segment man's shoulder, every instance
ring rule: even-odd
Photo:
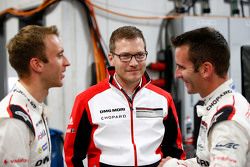
[[[12,91],[10,92],[1,100],[0,105],[0,117],[4,117],[5,114],[3,113],[7,112],[7,111],[11,105],[17,105],[22,107],[23,108],[25,107],[26,103],[27,100],[21,95],[15,92]],[[10,116],[5,116],[8,117]]]
[[[225,94],[221,94],[212,100],[207,107],[213,108],[216,109],[216,113],[214,114],[217,114],[221,112],[226,113],[230,111],[228,110],[232,111],[231,110],[236,112],[237,115],[240,110],[241,113],[245,113],[249,108],[249,104],[245,97],[240,93],[238,92],[232,91],[229,93]]]
[[[212,128],[213,127],[218,123],[225,121],[228,121],[233,120],[240,123],[242,121],[248,119],[249,121],[249,104],[245,98],[239,93],[235,92],[232,93],[225,96],[224,96],[222,101],[220,101],[216,107],[216,109],[212,118],[210,127]],[[213,102],[216,103],[216,101]]]
[[[157,93],[158,94],[168,97],[172,97],[170,93],[163,89],[151,83],[149,83],[146,87],[146,88],[151,90],[152,91]]]
[[[7,96],[1,101],[0,106],[0,118],[3,119],[15,119],[19,120],[23,122],[30,128],[33,133],[34,135],[35,133],[31,117],[25,109],[27,108],[25,104],[28,104],[25,102],[25,98],[24,98],[21,96],[14,94],[10,94]]]

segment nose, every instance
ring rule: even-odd
[[[134,66],[138,64],[137,59],[136,61],[135,56],[132,56],[131,61],[130,59],[129,65]]]
[[[64,57],[64,66],[70,66],[70,63],[66,57]]]
[[[182,74],[181,76],[181,71],[177,68],[176,67],[175,74],[176,79],[177,78],[181,78]]]

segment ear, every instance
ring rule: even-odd
[[[30,65],[31,71],[40,72],[42,72],[42,70],[44,66],[43,62],[38,58],[35,57],[31,58],[30,63]]]
[[[110,53],[109,52],[108,57],[109,61],[111,66],[114,66],[114,56]]]
[[[212,74],[214,72],[214,68],[213,64],[212,64],[209,62],[205,62],[201,65],[200,70],[201,76],[204,78],[209,78]]]

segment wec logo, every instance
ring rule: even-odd
[[[230,148],[234,149],[237,149],[239,145],[239,144],[232,143],[228,143],[226,144],[216,144],[216,148],[219,149],[223,148],[227,148],[232,149]]]

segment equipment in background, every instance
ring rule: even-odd
[[[230,60],[230,64],[229,75],[233,80],[235,86],[235,90],[242,93],[242,84],[241,57],[241,47],[244,45],[249,45],[250,43],[250,32],[249,30],[250,20],[249,18],[235,17],[232,17],[228,18],[228,37],[229,41],[228,41],[231,54]]]
[[[211,12],[210,6],[209,4],[209,0],[171,0],[169,1],[174,1],[174,8],[175,14],[186,14],[184,13],[190,14],[191,7],[193,10],[193,15],[197,15],[196,8],[196,3],[200,3],[201,8],[200,12],[201,10],[201,15],[203,15],[210,14]]]
[[[189,145],[193,144],[193,130],[192,121],[190,117],[191,116],[186,116],[185,120],[186,134],[184,142],[186,145]]]
[[[231,12],[231,16],[240,16],[240,12],[241,10],[242,17],[246,17],[245,14],[245,9],[249,9],[244,7],[247,6],[249,7],[250,5],[250,0],[224,0],[225,3],[230,3]],[[240,10],[238,7],[240,4]]]
[[[83,7],[87,17],[91,40],[92,44],[93,44],[94,62],[92,65],[92,79],[91,84],[93,85],[105,79],[107,75],[106,72],[106,67],[109,66],[109,62],[107,57],[107,53],[105,51],[103,42],[97,22],[94,10],[94,7],[90,5],[86,0],[86,2],[84,1],[78,0],[79,2],[82,6]]]
[[[175,11],[177,13],[185,13],[186,12],[185,9],[183,0],[176,0],[174,1]]]
[[[230,4],[231,12],[231,16],[239,15],[240,13],[238,6],[238,0],[231,0]]]
[[[167,32],[169,24],[169,20],[165,19],[161,22],[157,43],[157,51],[156,62],[152,62],[147,66],[147,70],[149,70],[160,73],[159,74],[159,76],[157,79],[153,79],[151,76],[152,80],[151,84],[152,83],[158,86],[172,94],[174,100],[174,96],[172,92],[173,80],[174,76],[173,67],[173,58],[170,41],[169,42],[170,39]],[[169,14],[168,12],[167,17]]]
[[[147,67],[148,70],[159,72],[159,78],[157,79],[152,79],[152,84],[153,84],[160,87],[169,92],[171,92],[172,83],[173,79],[173,62],[172,53],[170,49],[166,49],[168,50],[162,50],[158,51],[157,56],[157,61],[154,63],[150,63]]]
[[[248,6],[246,5],[250,6],[250,0],[240,0],[240,4],[242,13],[242,17],[245,17],[244,7],[245,5]]]
[[[211,11],[209,3],[209,0],[202,0],[201,3],[201,7],[202,9],[201,10],[202,14],[209,14]]]
[[[250,61],[250,45],[246,45],[241,47],[241,66],[242,74],[241,72],[242,76],[242,93],[244,97],[248,100],[249,103],[250,101],[250,65],[249,67]]]

